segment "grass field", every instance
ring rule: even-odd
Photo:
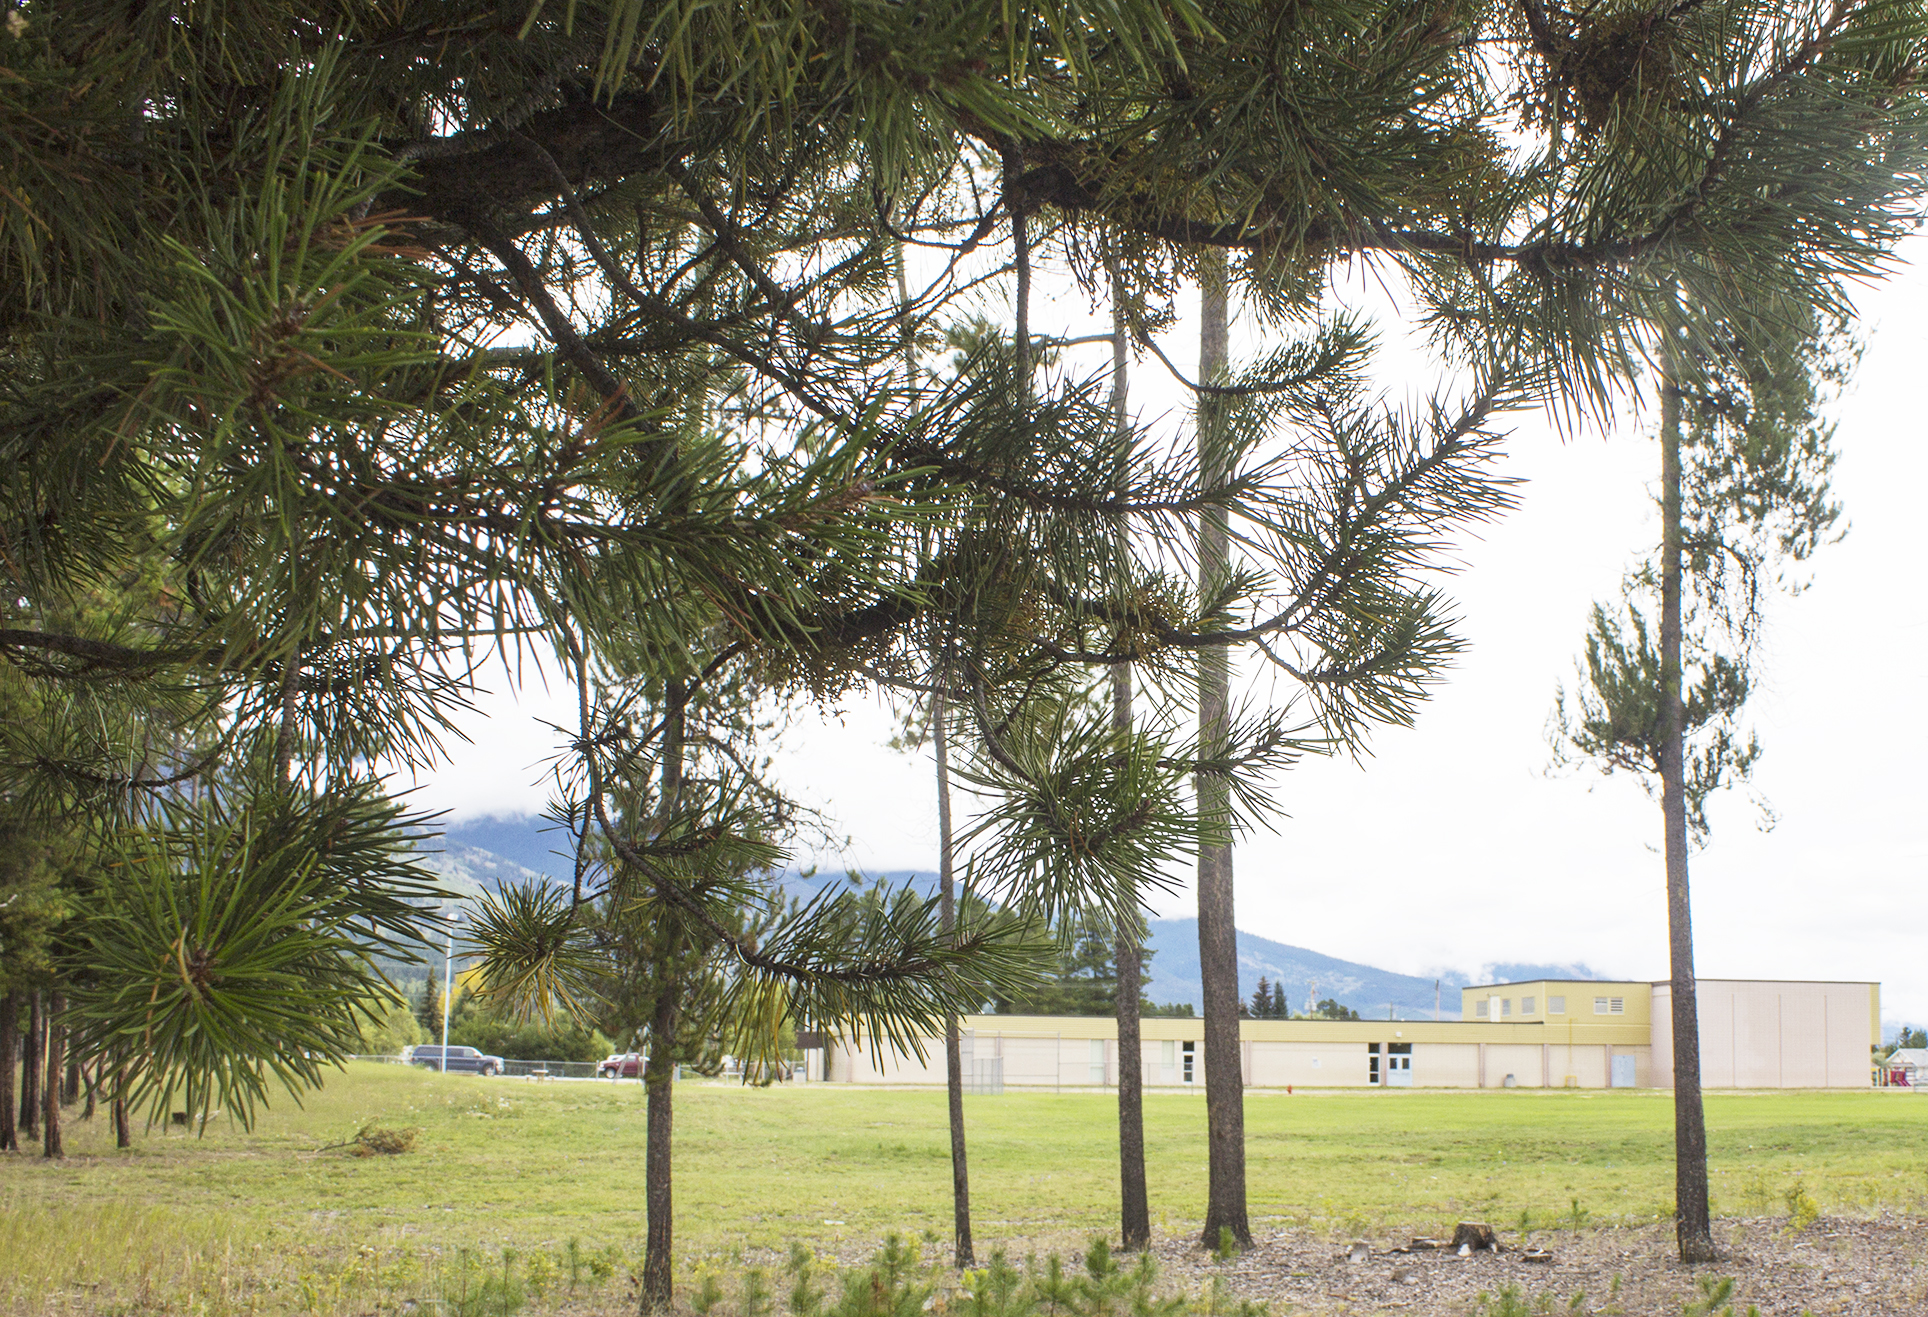
[[[528,1083],[356,1064],[299,1108],[284,1099],[248,1133],[218,1122],[201,1139],[156,1131],[117,1154],[106,1121],[70,1124],[66,1161],[0,1156],[0,1304],[38,1312],[27,1300],[52,1293],[87,1309],[166,1302],[185,1310],[236,1311],[252,1306],[355,1312],[428,1281],[464,1249],[495,1259],[504,1247],[619,1288],[643,1238],[643,1093],[636,1083]],[[1248,1173],[1254,1225],[1278,1222],[1352,1234],[1437,1231],[1466,1216],[1543,1229],[1652,1220],[1670,1209],[1671,1100],[1647,1091],[1325,1091],[1252,1094],[1248,1102]],[[845,1255],[892,1232],[949,1234],[948,1148],[941,1093],[821,1086],[760,1090],[690,1082],[678,1090],[676,1161],[679,1259],[688,1265],[799,1243]],[[1827,1213],[1928,1208],[1928,1098],[1897,1091],[1710,1095],[1708,1107],[1716,1213],[1757,1216],[1780,1211],[1795,1185]],[[1007,1240],[1016,1250],[1076,1245],[1115,1226],[1116,1097],[1111,1093],[1011,1094],[966,1099],[974,1209],[981,1249]],[[1165,1233],[1188,1233],[1204,1202],[1203,1103],[1198,1095],[1158,1095],[1145,1100],[1153,1220]],[[421,1130],[412,1153],[360,1158],[336,1147],[368,1122]]]

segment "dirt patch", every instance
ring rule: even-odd
[[[1371,1252],[1364,1261],[1348,1261],[1351,1241],[1295,1230],[1259,1232],[1253,1251],[1222,1264],[1181,1240],[1155,1245],[1164,1283],[1193,1289],[1221,1276],[1234,1298],[1266,1301],[1274,1314],[1411,1314],[1415,1317],[1462,1317],[1479,1309],[1480,1298],[1514,1286],[1525,1303],[1523,1311],[1648,1317],[1679,1317],[1685,1305],[1703,1301],[1702,1281],[1732,1277],[1735,1314],[1757,1305],[1763,1317],[1846,1314],[1856,1317],[1921,1317],[1928,1312],[1928,1221],[1885,1213],[1870,1219],[1824,1218],[1799,1235],[1787,1233],[1785,1218],[1718,1221],[1714,1230],[1723,1257],[1712,1265],[1688,1267],[1674,1259],[1671,1225],[1538,1233],[1523,1241],[1502,1230],[1503,1251],[1460,1257],[1448,1250],[1399,1254],[1388,1251],[1402,1239],[1366,1240]],[[1524,1261],[1524,1247],[1546,1248],[1551,1261]],[[1494,1313],[1523,1310],[1488,1304]]]

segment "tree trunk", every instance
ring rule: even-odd
[[[96,1113],[98,1088],[102,1071],[102,1064],[97,1056],[88,1066],[82,1068],[80,1072],[84,1085],[86,1101],[80,1118],[85,1121],[90,1121]]]
[[[44,1026],[47,1042],[42,1120],[43,1154],[48,1159],[64,1157],[61,1122],[61,1090],[64,1072],[65,1029],[60,1017],[64,1011],[64,998],[54,992],[50,997]]]
[[[81,1075],[79,1062],[74,1054],[70,1051],[65,1062],[59,1100],[63,1106],[73,1106],[79,1101],[81,1090]]]
[[[954,1234],[954,1265],[961,1269],[976,1265],[971,1226],[968,1167],[964,1120],[960,1033],[956,1014],[946,1017],[946,1045],[947,1098],[953,1183]],[[954,935],[956,915],[946,709],[942,689],[932,698],[932,723],[937,775],[940,881],[940,925],[947,935]],[[942,685],[947,671],[941,663],[938,668],[938,685]]]
[[[1150,1246],[1150,1234],[1142,1098],[1143,1074],[1140,1011],[1142,984],[1142,927],[1133,908],[1128,917],[1120,917],[1115,933],[1116,1004],[1122,1248],[1136,1252]],[[1131,668],[1123,664],[1113,670],[1113,725],[1128,734],[1131,726]]]
[[[670,1311],[673,1295],[672,1252],[672,1117],[675,1005],[674,990],[667,984],[653,1014],[645,1072],[647,1141],[646,1156],[646,1250],[639,1309],[645,1313]]]
[[[667,1312],[673,1303],[673,1200],[672,1167],[674,1034],[678,985],[668,971],[675,946],[667,949],[660,974],[661,992],[652,1015],[645,1068],[647,1144],[646,1151],[646,1252],[639,1304],[641,1312]],[[678,678],[665,683],[665,725],[661,780],[661,821],[667,827],[680,806],[686,743],[686,713],[691,689]]]
[[[1196,779],[1200,834],[1197,901],[1204,1014],[1204,1063],[1208,1128],[1208,1204],[1201,1243],[1217,1248],[1227,1230],[1236,1248],[1252,1246],[1247,1214],[1233,864],[1229,832],[1230,792],[1222,776],[1202,772]],[[1223,252],[1213,252],[1201,261],[1201,344],[1198,370],[1201,384],[1221,383],[1228,364],[1227,271]],[[1224,646],[1202,649],[1199,658],[1200,753],[1208,759],[1224,752],[1229,734],[1229,652]],[[1229,477],[1230,458],[1221,402],[1208,394],[1199,396],[1196,429],[1201,480],[1206,489],[1222,487]],[[1198,567],[1201,596],[1210,597],[1220,589],[1229,571],[1228,522],[1223,510],[1207,510],[1201,517]]]
[[[19,1137],[36,1138],[39,1133],[39,1113],[41,1102],[41,1079],[45,1045],[44,1021],[40,992],[37,988],[28,995],[28,1026],[22,1051],[21,1093],[19,1107]]]
[[[124,1067],[116,1067],[111,1108],[115,1130],[117,1148],[131,1148],[131,1128],[125,1092],[126,1088],[126,1073]]]
[[[1142,933],[1134,894],[1126,904],[1130,917],[1120,917],[1115,930],[1116,1002],[1121,1212],[1121,1244],[1125,1250],[1138,1251],[1150,1247],[1150,1231],[1145,1157],[1142,1094],[1142,1041],[1139,1003],[1142,992]],[[1127,427],[1128,357],[1121,277],[1114,261],[1110,264],[1113,335],[1112,409],[1117,452],[1114,488],[1122,492],[1128,465],[1129,432]],[[1132,734],[1133,665],[1125,662],[1112,668],[1113,728],[1122,738]],[[1129,545],[1121,527],[1118,538],[1120,580],[1129,570]]]
[[[10,990],[0,997],[0,1151],[16,1150],[18,1146],[17,1117],[14,1101],[14,1087],[19,1048],[18,1018],[20,1001],[18,991]]]
[[[1661,561],[1662,608],[1659,640],[1662,664],[1661,776],[1670,954],[1676,1160],[1676,1222],[1679,1253],[1683,1262],[1712,1262],[1717,1256],[1711,1236],[1706,1139],[1702,1096],[1688,863],[1688,829],[1686,816],[1682,679],[1682,593],[1681,404],[1674,333],[1667,329],[1663,341],[1661,441],[1663,538]]]

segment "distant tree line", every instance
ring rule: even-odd
[[[1028,982],[993,997],[988,1003],[991,1013],[1006,1015],[1056,1015],[1106,1017],[1116,1014],[1118,982],[1116,943],[1111,927],[1085,920],[1077,926],[1044,931],[1039,936],[1050,941],[1056,951],[1043,972]],[[1191,1002],[1155,1004],[1140,992],[1140,1015],[1157,1018],[1189,1018],[1195,1014]],[[1147,964],[1154,953],[1148,949],[1141,953],[1141,961]]]
[[[1259,1019],[1290,1019],[1361,1020],[1360,1013],[1330,997],[1317,1001],[1310,1015],[1294,1014],[1290,1009],[1282,982],[1274,983],[1265,976],[1261,976],[1250,999],[1240,1005],[1241,1017]]]

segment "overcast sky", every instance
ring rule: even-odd
[[[1381,731],[1364,761],[1307,761],[1275,783],[1286,820],[1238,846],[1238,926],[1270,938],[1409,974],[1514,961],[1584,961],[1606,973],[1647,980],[1668,974],[1659,809],[1631,778],[1548,777],[1545,728],[1557,684],[1570,680],[1591,601],[1613,595],[1624,571],[1658,534],[1649,496],[1658,461],[1649,418],[1631,416],[1610,434],[1558,440],[1536,416],[1522,419],[1509,443],[1508,471],[1527,480],[1520,509],[1459,546],[1460,571],[1448,584],[1472,647],[1410,729]],[[1712,841],[1691,859],[1698,966],[1702,977],[1881,980],[1884,1018],[1928,1022],[1928,862],[1920,739],[1928,722],[1928,609],[1920,574],[1921,501],[1928,495],[1928,243],[1917,239],[1915,267],[1857,296],[1867,350],[1838,416],[1836,490],[1852,522],[1848,537],[1813,560],[1813,587],[1799,598],[1773,598],[1753,718],[1766,750],[1755,781],[1781,818],[1772,832],[1758,831],[1754,807],[1738,794],[1712,804]],[[929,761],[888,752],[889,714],[869,700],[850,700],[797,728],[779,759],[796,792],[831,811],[853,839],[848,861],[870,870],[935,869],[935,817]],[[423,782],[419,800],[465,818],[527,814],[543,805],[542,762],[555,741],[539,720],[573,721],[566,692],[526,678],[517,691],[498,669],[451,762]],[[1145,416],[1178,415],[1181,400],[1154,360],[1137,365],[1132,396]],[[1083,324],[1083,299],[1067,291],[1037,323]],[[1195,325],[1182,324],[1163,342],[1183,367],[1195,360]],[[1154,902],[1157,915],[1190,914],[1185,886]],[[1356,278],[1341,295],[1378,305]],[[1234,324],[1234,357],[1251,336]]]

